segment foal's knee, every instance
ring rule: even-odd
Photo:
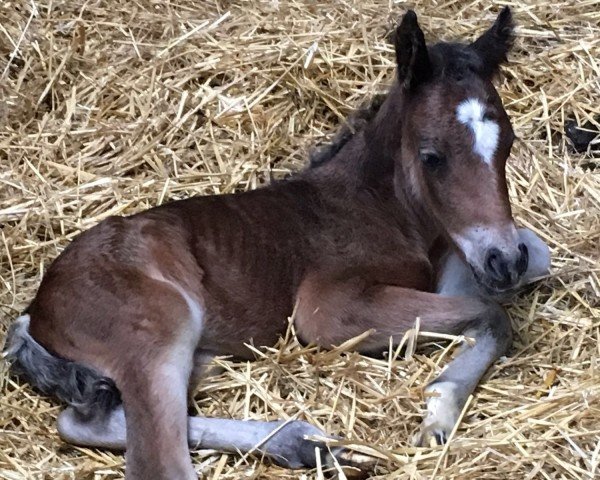
[[[473,321],[464,331],[464,335],[468,337],[474,337],[475,340],[485,338],[490,339],[495,346],[498,356],[505,354],[511,346],[513,337],[512,326],[508,315],[504,307],[494,301],[488,300],[482,300],[484,305],[483,312],[480,317]]]

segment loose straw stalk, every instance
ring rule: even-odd
[[[32,297],[46,267],[76,234],[110,215],[129,214],[176,198],[251,189],[305,166],[308,147],[332,133],[352,109],[393,81],[393,53],[385,38],[390,21],[402,15],[404,3],[386,1],[220,1],[36,0],[0,4],[0,140],[0,337]],[[498,84],[518,138],[508,167],[509,191],[519,223],[533,229],[552,246],[553,274],[509,307],[516,334],[512,356],[492,368],[473,398],[447,448],[416,449],[408,442],[417,430],[424,405],[419,391],[449,359],[440,336],[423,336],[414,356],[397,353],[390,359],[370,359],[341,348],[327,353],[299,346],[292,334],[275,348],[262,349],[256,362],[248,364],[219,359],[224,372],[202,384],[192,405],[200,415],[259,419],[300,418],[346,439],[361,452],[376,451],[380,461],[373,478],[443,478],[463,480],[545,478],[591,479],[600,476],[599,294],[600,196],[599,158],[571,153],[563,137],[563,121],[572,115],[582,123],[600,114],[600,0],[501,2],[513,6],[520,28],[515,48]],[[60,406],[9,377],[3,365],[0,375],[0,477],[10,479],[122,478],[123,457],[114,453],[65,445],[56,435],[55,422]],[[492,22],[498,7],[489,2],[442,2],[423,0],[415,4],[428,40],[473,38]],[[207,478],[232,479],[246,478],[277,479],[315,478],[320,472],[291,472],[245,457],[198,450],[193,456],[197,471]]]

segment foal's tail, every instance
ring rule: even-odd
[[[2,357],[11,362],[11,371],[24,378],[33,386],[44,394],[54,396],[72,406],[82,418],[89,418],[104,414],[112,410],[121,403],[120,393],[112,379],[103,376],[93,369],[81,364],[61,358],[50,353],[35,340],[29,333],[30,316],[26,314],[17,319],[9,329]]]

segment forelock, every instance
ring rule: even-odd
[[[430,47],[429,52],[434,71],[434,78],[459,81],[471,76],[482,76],[484,64],[481,59],[475,51],[464,44],[444,42],[440,42]]]

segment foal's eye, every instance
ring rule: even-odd
[[[497,116],[494,112],[490,111],[486,111],[483,115],[482,121],[495,121],[497,120]]]
[[[425,152],[420,155],[422,161],[426,168],[433,170],[437,169],[442,166],[445,162],[445,158],[438,154],[429,152]]]

